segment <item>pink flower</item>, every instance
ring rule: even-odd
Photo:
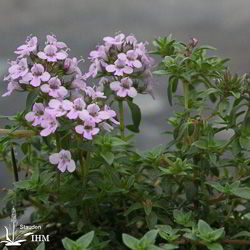
[[[86,117],[86,114],[81,114],[79,115],[80,119],[81,119],[85,121],[86,119],[89,120],[93,121],[95,123],[100,123],[101,121],[109,119],[110,117],[109,113],[105,111],[101,111],[100,108],[97,104],[94,103],[87,106],[88,115]]]
[[[131,45],[135,46],[137,42],[137,40],[134,35],[130,35],[126,37],[126,43]]]
[[[9,74],[4,80],[9,80],[10,78],[14,80],[15,80],[26,75],[27,74],[29,70],[27,60],[26,58],[23,58],[19,61],[15,61],[11,62],[11,66],[8,70]]]
[[[49,44],[44,48],[44,52],[38,52],[38,54],[37,54],[39,58],[46,60],[49,62],[56,62],[58,60],[62,60],[66,59],[68,55],[65,51],[61,50],[58,53],[57,51],[57,47],[53,45]]]
[[[63,102],[63,106],[65,110],[69,111],[69,113],[67,115],[68,118],[71,119],[76,119],[81,115],[85,117],[87,117],[89,114],[87,110],[85,109],[86,105],[83,99],[82,98],[78,98],[71,102],[67,100],[64,100]]]
[[[66,170],[70,172],[76,171],[75,170],[76,168],[75,161],[71,159],[71,155],[70,151],[66,150],[62,150],[58,153],[55,153],[49,156],[49,160],[51,164],[57,165],[58,163],[58,168],[61,172],[65,172]]]
[[[83,59],[79,60],[78,61],[76,57],[72,58],[73,59],[69,58],[66,58],[64,62],[64,67],[67,71],[67,75],[68,74],[76,73],[80,75],[82,74],[80,68],[78,67],[78,63],[82,61],[83,61]]]
[[[68,92],[66,88],[62,86],[61,85],[61,80],[56,77],[52,77],[48,82],[48,84],[44,84],[40,87],[42,92],[47,93],[48,93],[48,95],[53,97],[56,98],[62,98],[67,95]]]
[[[124,97],[128,96],[134,98],[137,94],[136,88],[132,87],[133,83],[131,79],[127,77],[122,79],[120,80],[122,81],[115,81],[110,84],[110,88],[114,91],[116,91],[117,96]]]
[[[33,122],[32,125],[35,126],[40,125],[42,120],[43,120],[43,117],[45,109],[43,104],[41,103],[35,103],[33,106],[33,107],[32,111],[28,113],[25,115],[25,119],[29,122]]]
[[[87,76],[87,78],[92,76],[93,78],[96,77],[97,73],[102,70],[100,61],[97,59],[95,59],[91,65],[90,64],[89,70],[86,76]]]
[[[64,109],[63,101],[57,100],[58,99],[53,99],[49,101],[48,106],[50,106],[46,108],[45,111],[51,115],[55,117],[60,117],[66,114],[68,110]]]
[[[122,60],[126,61],[126,64],[131,67],[140,68],[142,67],[142,63],[136,58],[138,58],[138,54],[137,52],[133,50],[128,50],[126,54],[124,53],[122,53],[118,54],[118,58]]]
[[[36,53],[37,49],[37,37],[35,36],[33,37],[28,37],[26,41],[26,44],[19,46],[15,52],[17,54],[19,54],[18,58],[19,57],[29,56],[31,52],[34,53]]]
[[[41,81],[45,82],[49,80],[50,79],[50,75],[49,73],[44,71],[44,69],[43,65],[39,64],[34,64],[32,68],[31,67],[31,72],[28,73],[21,79],[25,82],[30,82],[31,85],[35,87],[36,87],[40,86],[41,82]]]
[[[115,124],[118,125],[121,123],[119,122],[113,118],[116,117],[116,112],[114,110],[110,109],[110,107],[106,105],[104,107],[104,111],[108,113],[110,117],[108,120],[109,120]]]
[[[83,137],[86,139],[91,140],[94,138],[91,136],[98,134],[100,130],[99,128],[95,127],[95,122],[90,120],[86,120],[84,123],[84,125],[77,125],[75,128],[76,132],[79,134],[83,134]]]
[[[41,122],[41,127],[45,128],[40,132],[40,135],[45,137],[51,134],[52,133],[54,133],[59,125],[59,123],[54,116],[51,115],[45,112],[43,118]]]
[[[130,67],[126,65],[126,61],[125,60],[121,60],[119,57],[115,62],[114,64],[109,64],[111,65],[106,66],[106,70],[109,72],[113,73],[114,71],[114,75],[119,76],[123,76],[124,72],[126,74],[131,74],[133,71],[134,70]]]
[[[1,96],[4,97],[11,95],[14,90],[22,90],[22,89],[18,83],[14,81],[12,81],[8,83],[7,91],[8,89],[8,91]]]
[[[46,44],[49,44],[55,46],[60,49],[65,48],[67,48],[67,45],[63,42],[61,42],[57,41],[56,36],[54,35],[47,35],[47,40]]]
[[[103,39],[107,44],[114,45],[120,45],[122,44],[125,37],[125,35],[121,33],[121,34],[118,35],[113,38],[114,37],[104,37]]]
[[[107,55],[109,47],[108,49],[106,46],[102,45],[98,46],[97,45],[97,50],[91,51],[90,53],[90,57],[88,58],[94,60],[99,58],[104,60],[108,60],[108,55]]]
[[[74,89],[84,90],[83,91],[86,89],[86,76],[85,76],[81,74],[77,74],[71,84],[71,87]]]
[[[95,90],[94,88],[96,87],[93,88],[88,86],[87,88],[86,86],[85,92],[87,95],[88,96],[92,98],[92,100],[94,100],[98,98],[102,99],[106,99],[107,98],[104,94],[104,92],[100,91],[97,89]]]

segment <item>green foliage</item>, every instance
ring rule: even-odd
[[[228,60],[215,56],[214,47],[204,46],[198,47],[195,38],[187,43],[179,42],[168,36],[155,40],[153,53],[161,58],[154,75],[164,77],[167,83],[166,90],[169,102],[172,106],[179,105],[179,109],[168,117],[168,123],[173,128],[166,132],[170,135],[167,145],[157,146],[142,153],[134,147],[133,136],[127,131],[119,133],[115,128],[111,134],[100,133],[90,142],[75,135],[72,130],[76,124],[65,121],[54,136],[40,137],[36,129],[28,124],[24,118],[34,102],[44,98],[39,91],[30,91],[26,101],[26,110],[14,116],[0,116],[0,119],[6,119],[12,124],[7,126],[8,133],[0,139],[0,158],[10,170],[13,166],[10,155],[11,146],[15,148],[15,154],[19,155],[17,165],[23,174],[5,196],[6,206],[0,209],[0,218],[9,214],[14,203],[19,216],[23,214],[27,206],[35,208],[31,216],[31,224],[51,225],[43,227],[43,233],[51,235],[51,246],[55,249],[88,249],[92,250],[107,249],[133,249],[140,250],[167,249],[198,250],[209,249],[216,250],[224,249],[247,250],[250,243],[249,225],[250,221],[250,161],[249,157],[250,147],[250,76],[246,74],[242,76],[232,73],[226,64]],[[76,170],[72,173],[59,173],[55,165],[50,164],[48,156],[62,149],[69,149],[76,164]],[[140,132],[141,114],[140,107],[133,102],[132,98],[126,98],[133,124],[123,126],[135,133]],[[20,129],[28,129],[33,131],[35,135],[19,141],[15,132]],[[107,100],[115,104],[120,100],[111,97],[112,92],[106,90]],[[37,249],[44,249],[44,244],[40,244]],[[123,110],[119,110],[121,118]]]

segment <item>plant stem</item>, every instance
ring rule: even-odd
[[[121,100],[119,100],[119,105],[120,121],[120,127],[121,139],[124,139],[124,110],[123,101]]]
[[[12,131],[12,129],[0,129],[0,134],[9,134],[13,136],[20,137],[31,137],[35,135],[35,132],[31,130],[18,130]]]
[[[91,158],[90,156],[90,152],[87,152],[85,163],[84,179],[84,181],[86,186],[87,182],[89,170]]]
[[[188,109],[188,105],[189,95],[189,83],[187,81],[183,81],[184,95],[184,103],[185,109]]]
[[[56,143],[57,153],[59,153],[61,149],[60,136],[58,133],[55,133]],[[59,192],[60,186],[60,172],[58,172],[57,175],[57,186]]]

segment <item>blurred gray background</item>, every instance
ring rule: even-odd
[[[94,49],[96,44],[101,43],[104,36],[111,36],[120,30],[127,35],[131,33],[135,34],[138,40],[151,42],[155,37],[168,35],[172,32],[174,39],[186,41],[193,37],[199,38],[199,44],[208,44],[218,48],[218,55],[233,59],[229,64],[233,71],[241,73],[249,72],[250,50],[249,42],[250,36],[250,1],[245,0],[129,0],[0,0],[0,95],[6,91],[7,84],[2,81],[7,69],[7,60],[16,58],[13,52],[17,46],[22,45],[28,35],[32,34],[45,41],[46,34],[54,33],[60,41],[64,41],[71,49],[71,56],[83,56],[86,60],[90,50]],[[170,115],[171,110],[168,105],[166,89],[167,85],[166,77],[156,78],[155,89],[155,101],[149,96],[139,96],[135,98],[142,110],[142,118],[141,133],[136,138],[136,144],[142,149],[148,149],[159,144],[166,144],[168,138],[162,134],[167,128],[166,118]],[[0,98],[0,115],[12,115],[24,108],[25,98],[20,92],[9,97]],[[5,170],[3,165],[0,161],[0,187],[11,187],[12,175]],[[0,119],[0,128],[5,124]],[[0,223],[0,234],[4,231]],[[87,63],[82,65],[87,71]],[[9,223],[8,220],[1,223]],[[0,192],[0,200],[2,196]]]

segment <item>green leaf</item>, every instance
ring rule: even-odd
[[[40,244],[39,245],[36,249],[37,250],[45,250],[45,243],[43,242]]]
[[[146,233],[142,238],[141,241],[145,242],[147,245],[150,244],[154,244],[157,236],[159,232],[159,230],[154,230],[156,229],[152,230],[151,230]]]
[[[154,71],[153,74],[158,75],[167,75],[168,73],[168,71],[166,70],[157,70],[159,71]]]
[[[122,234],[122,239],[124,244],[131,249],[136,249],[137,244],[139,243],[139,240],[135,238],[134,237],[127,234]]]
[[[219,191],[224,193],[225,192],[225,188],[221,185],[219,184],[221,183],[211,181],[208,181],[204,183],[214,188]]]
[[[179,249],[179,246],[178,245],[170,244],[165,244],[163,247],[163,249],[168,250]]]
[[[112,165],[113,161],[114,161],[115,157],[113,153],[108,151],[103,151],[105,152],[101,152],[101,155],[104,159],[109,165]]]
[[[250,238],[250,232],[246,231],[242,231],[238,233],[231,238],[233,239],[242,237],[246,237]]]
[[[84,246],[86,248],[89,246],[92,241],[94,237],[94,231],[92,231],[80,237],[76,242],[82,246]]]
[[[77,248],[77,244],[72,240],[66,237],[66,239],[65,237],[62,241],[63,245],[66,250],[71,250],[75,248],[76,250]]]
[[[128,209],[124,214],[124,216],[126,216],[130,214],[132,212],[139,209],[142,209],[143,207],[141,203],[137,202],[138,203],[135,203],[128,208]]]
[[[246,199],[250,200],[250,188],[244,187],[240,188],[235,188],[231,190],[231,193],[235,195],[244,199]]]
[[[223,250],[223,248],[221,244],[217,243],[210,243],[212,244],[208,244],[206,245],[209,250]]]
[[[200,140],[193,142],[192,145],[193,145],[200,149],[205,149],[205,151],[208,147],[208,142],[206,140],[200,139]]]
[[[40,89],[41,88],[36,88],[31,91],[29,93],[26,100],[26,110],[29,110],[35,102],[36,99],[39,93]]]
[[[198,222],[198,230],[201,235],[207,235],[211,232],[214,230],[208,225],[210,224],[208,224],[204,221],[200,219]]]
[[[141,113],[140,109],[138,105],[128,100],[127,102],[132,114],[132,117],[133,125],[127,125],[126,127],[133,132],[137,133],[139,132],[139,128],[141,120]]]
[[[117,137],[111,137],[111,146],[114,147],[123,146],[128,145],[128,142],[125,141]]]

